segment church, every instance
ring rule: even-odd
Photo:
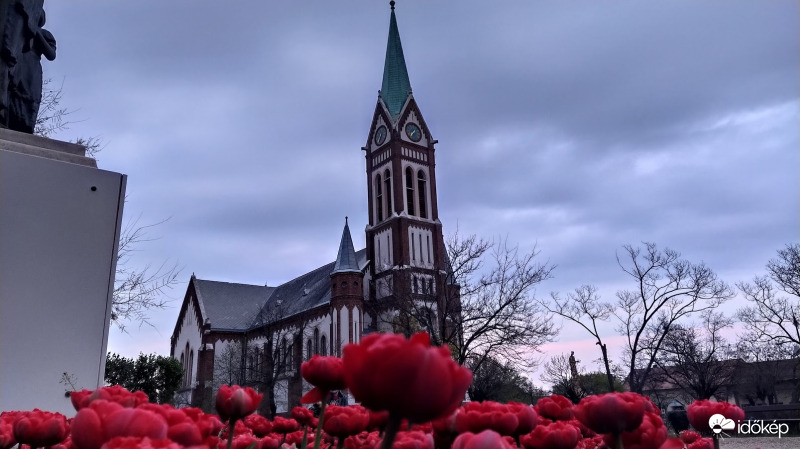
[[[407,332],[425,328],[420,317],[410,318],[403,313],[403,304],[423,305],[432,323],[446,324],[443,299],[445,295],[457,295],[458,287],[449,283],[447,261],[437,201],[434,139],[413,96],[392,0],[388,39],[381,87],[363,151],[366,165],[368,223],[365,227],[366,248],[356,251],[351,237],[350,224],[345,220],[338,251],[331,262],[277,286],[251,285],[190,278],[171,339],[171,356],[180,361],[184,369],[184,377],[178,400],[179,404],[213,409],[214,394],[221,384],[247,385],[265,393],[262,412],[267,415],[289,411],[309,388],[300,375],[300,364],[315,354],[340,356],[346,344],[359,342],[363,335],[374,332]]]

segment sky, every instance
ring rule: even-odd
[[[705,263],[731,284],[765,273],[764,266],[786,244],[798,242],[800,226],[800,35],[800,3],[787,1],[737,2],[632,2],[482,1],[432,2],[398,1],[396,14],[414,96],[436,140],[438,205],[444,232],[507,240],[524,251],[537,247],[540,260],[555,265],[554,277],[536,287],[537,298],[592,283],[609,302],[618,290],[634,286],[615,261],[623,245],[650,242],[679,251],[688,261]],[[128,174],[125,220],[154,226],[128,263],[133,269],[177,263],[182,269],[177,286],[167,292],[168,308],[151,312],[150,325],[127,324],[127,333],[112,328],[108,350],[132,357],[140,352],[169,354],[169,340],[190,276],[220,281],[277,285],[335,259],[345,216],[349,216],[355,246],[362,248],[367,220],[364,147],[381,82],[389,21],[389,1],[299,2],[151,0],[105,1],[46,2],[47,25],[59,43],[57,59],[43,62],[45,77],[62,88],[62,106],[70,110],[71,126],[52,137],[67,140],[97,136],[103,143],[98,167]],[[599,354],[588,334],[565,324],[557,341],[543,348],[545,357],[574,350],[586,369]],[[621,340],[609,324],[603,331],[616,358]],[[731,314],[744,302],[738,298],[724,312]]]

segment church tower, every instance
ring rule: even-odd
[[[371,300],[393,299],[397,300],[435,298],[443,289],[446,266],[442,226],[439,220],[436,187],[434,139],[413,96],[392,1],[389,31],[382,83],[369,132],[365,150],[369,215],[369,223],[366,229],[367,258],[371,261],[369,274],[373,283],[370,293]]]
[[[332,355],[340,357],[343,346],[349,343],[357,343],[360,339],[363,322],[363,288],[361,284],[364,276],[359,268],[346,216],[346,220],[336,260],[330,277],[331,281],[331,320],[330,337],[332,341]]]

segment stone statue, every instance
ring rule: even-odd
[[[33,133],[42,97],[42,77],[41,56],[45,56],[48,60],[54,60],[56,56],[56,42],[52,34],[43,27],[46,21],[43,6],[43,0],[0,0],[0,31],[2,35],[0,42],[0,126],[22,132]]]
[[[576,360],[574,356],[574,351],[571,351],[571,354],[569,358],[569,362],[571,374],[572,379],[577,379],[578,375],[577,364],[580,361],[576,361]]]

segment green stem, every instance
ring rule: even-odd
[[[227,449],[231,449],[233,440],[235,423],[235,419],[229,419],[229,431],[228,436]]]
[[[320,412],[320,416],[316,432],[314,449],[320,449],[324,419],[324,415],[326,406],[326,402],[323,398],[321,409]],[[327,395],[327,392],[323,397],[324,399]]]
[[[304,431],[301,445],[301,449],[307,449],[307,442],[308,426],[304,426]]]
[[[387,425],[385,430],[384,437],[382,442],[381,449],[391,449],[393,442],[394,441],[400,426],[402,419],[401,417],[390,414]]]
[[[612,434],[613,442],[613,449],[624,449],[621,431],[620,433],[614,433]]]

